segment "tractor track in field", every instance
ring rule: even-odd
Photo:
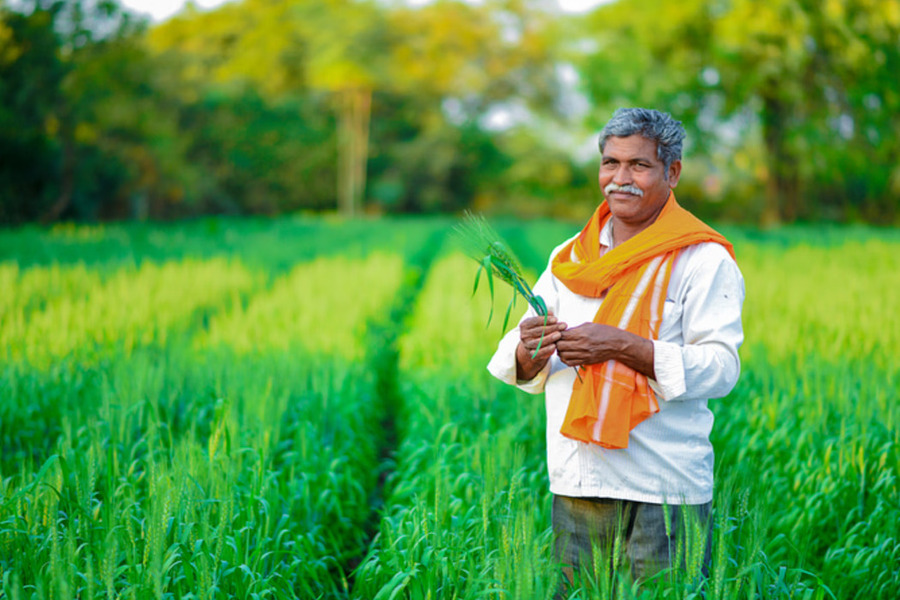
[[[382,418],[378,421],[379,435],[378,452],[379,474],[377,482],[369,497],[370,517],[365,526],[365,546],[360,556],[352,562],[348,579],[349,589],[353,589],[355,578],[355,569],[364,559],[379,530],[383,509],[385,505],[386,487],[395,469],[395,456],[400,443],[397,423],[403,400],[398,371],[400,338],[405,331],[409,316],[414,308],[432,263],[443,245],[448,231],[439,228],[433,232],[411,258],[405,269],[404,279],[395,301],[388,314],[369,323],[366,339],[369,351],[365,360],[375,376],[375,401],[380,405]]]

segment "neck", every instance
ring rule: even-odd
[[[612,217],[612,231],[611,229],[613,244],[615,246],[619,246],[638,234],[648,227],[651,223],[643,223],[639,225],[630,225],[624,222],[618,220],[614,217]]]
[[[666,204],[662,204],[650,218],[639,222],[628,222],[618,219],[615,215],[611,215],[612,229],[612,236],[614,245],[619,246],[646,229],[655,222]]]

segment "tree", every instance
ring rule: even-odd
[[[106,51],[109,46],[123,44],[141,29],[142,23],[133,21],[130,15],[112,0],[55,0],[35,3],[35,9],[49,12],[53,16],[54,28],[60,36],[59,56],[66,67],[66,73],[60,84],[59,102],[56,108],[56,116],[59,125],[58,136],[62,151],[59,196],[42,218],[45,222],[57,220],[72,205],[78,187],[78,181],[96,183],[97,178],[86,176],[85,163],[93,159],[101,170],[106,170],[103,159],[96,156],[95,142],[97,138],[96,109],[114,87],[116,79],[109,70]],[[86,193],[84,198],[88,204],[93,204],[94,194]],[[106,172],[118,179],[113,168]]]
[[[517,0],[474,6],[459,1],[443,1],[417,8],[393,7],[361,0],[329,0],[322,2],[299,2],[287,0],[249,0],[243,4],[226,5],[210,13],[188,14],[151,30],[149,43],[157,52],[181,55],[184,77],[239,86],[253,85],[271,99],[287,95],[326,94],[332,99],[337,124],[338,206],[348,216],[358,212],[364,198],[369,164],[369,140],[373,98],[403,98],[404,105],[417,107],[406,114],[416,122],[411,130],[436,140],[457,137],[437,130],[450,125],[445,110],[449,99],[462,108],[454,117],[458,124],[477,127],[478,119],[494,104],[518,97],[535,107],[550,107],[556,88],[544,21],[539,13]],[[391,114],[389,107],[374,114]]]
[[[497,203],[497,191],[505,175],[514,165],[499,141],[503,134],[489,130],[486,121],[491,114],[516,112],[535,122],[537,114],[551,114],[555,108],[559,86],[555,70],[552,19],[539,8],[519,1],[488,2],[481,5],[444,1],[417,7],[398,7],[388,13],[391,52],[385,95],[393,99],[382,108],[374,135],[390,134],[389,143],[379,143],[373,167],[378,202],[410,211],[457,210],[477,200],[482,208]],[[387,113],[396,106],[393,118]]]
[[[9,94],[0,103],[7,109],[11,119],[20,121],[18,141],[6,146],[28,164],[40,165],[40,190],[33,185],[23,194],[33,209],[19,212],[21,217],[52,221],[64,216],[95,217],[109,198],[117,193],[129,178],[128,168],[145,161],[136,151],[142,147],[147,131],[131,131],[131,143],[123,145],[125,130],[123,116],[141,112],[141,98],[148,98],[145,65],[133,42],[134,36],[141,31],[142,23],[134,20],[114,2],[106,0],[37,1],[16,4],[22,12],[5,14],[5,20],[21,33],[14,59],[5,61],[3,87],[9,85]],[[27,177],[15,172],[11,178],[27,185]],[[26,137],[33,142],[25,148],[18,148]],[[46,140],[41,149],[35,142],[41,139]]]
[[[67,70],[58,54],[59,40],[53,26],[53,15],[47,11],[35,11],[27,15],[0,8],[0,221],[8,222],[35,219],[49,207],[59,192],[55,184],[59,151],[55,136],[59,126],[54,111],[60,101],[59,89]]]
[[[605,109],[611,104],[647,104],[666,107],[685,121],[693,138],[703,142],[688,149],[708,157],[746,155],[754,139],[759,142],[757,178],[763,183],[760,219],[764,224],[825,216],[828,205],[822,198],[835,198],[832,210],[856,202],[847,197],[846,168],[860,156],[885,156],[871,141],[886,131],[896,131],[897,122],[890,112],[879,109],[898,93],[897,79],[881,77],[885,68],[874,63],[896,64],[900,3],[865,0],[836,0],[825,3],[795,0],[703,2],[696,0],[677,3],[640,3],[623,0],[592,13],[581,39],[592,39],[597,49],[584,57],[585,72],[597,73],[588,87],[593,96]],[[888,196],[886,172],[870,161],[856,167],[875,176],[863,196]],[[720,167],[734,171],[734,166],[718,158]]]
[[[373,3],[348,0],[329,0],[322,2],[294,2],[283,0],[249,0],[242,4],[227,5],[208,13],[186,15],[155,28],[150,35],[151,46],[160,52],[177,52],[185,57],[183,74],[186,78],[232,85],[256,87],[271,100],[310,92],[324,92],[331,95],[338,126],[338,207],[349,217],[358,212],[364,196],[372,91],[378,84],[379,57],[385,55],[381,10]]]

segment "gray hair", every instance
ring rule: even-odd
[[[652,109],[638,108],[618,108],[600,133],[599,147],[602,154],[609,137],[626,137],[637,134],[657,143],[657,158],[663,162],[666,176],[672,163],[676,160],[681,160],[682,152],[682,143],[685,136],[685,131],[681,122],[673,119],[669,114]]]

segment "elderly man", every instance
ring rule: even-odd
[[[710,510],[713,493],[713,450],[709,438],[713,420],[707,399],[726,396],[736,383],[740,369],[738,349],[743,340],[741,312],[744,295],[743,281],[729,241],[677,204],[673,192],[681,174],[682,125],[667,114],[647,109],[618,109],[601,133],[599,183],[605,198],[581,232],[556,248],[533,290],[544,298],[551,314],[547,319],[530,312],[502,340],[488,367],[496,378],[532,393],[546,392],[547,455],[556,550],[571,580],[573,566],[592,563],[594,548],[610,547],[616,538],[634,577],[642,579],[672,565],[675,556],[701,556],[705,570],[709,562]]]

